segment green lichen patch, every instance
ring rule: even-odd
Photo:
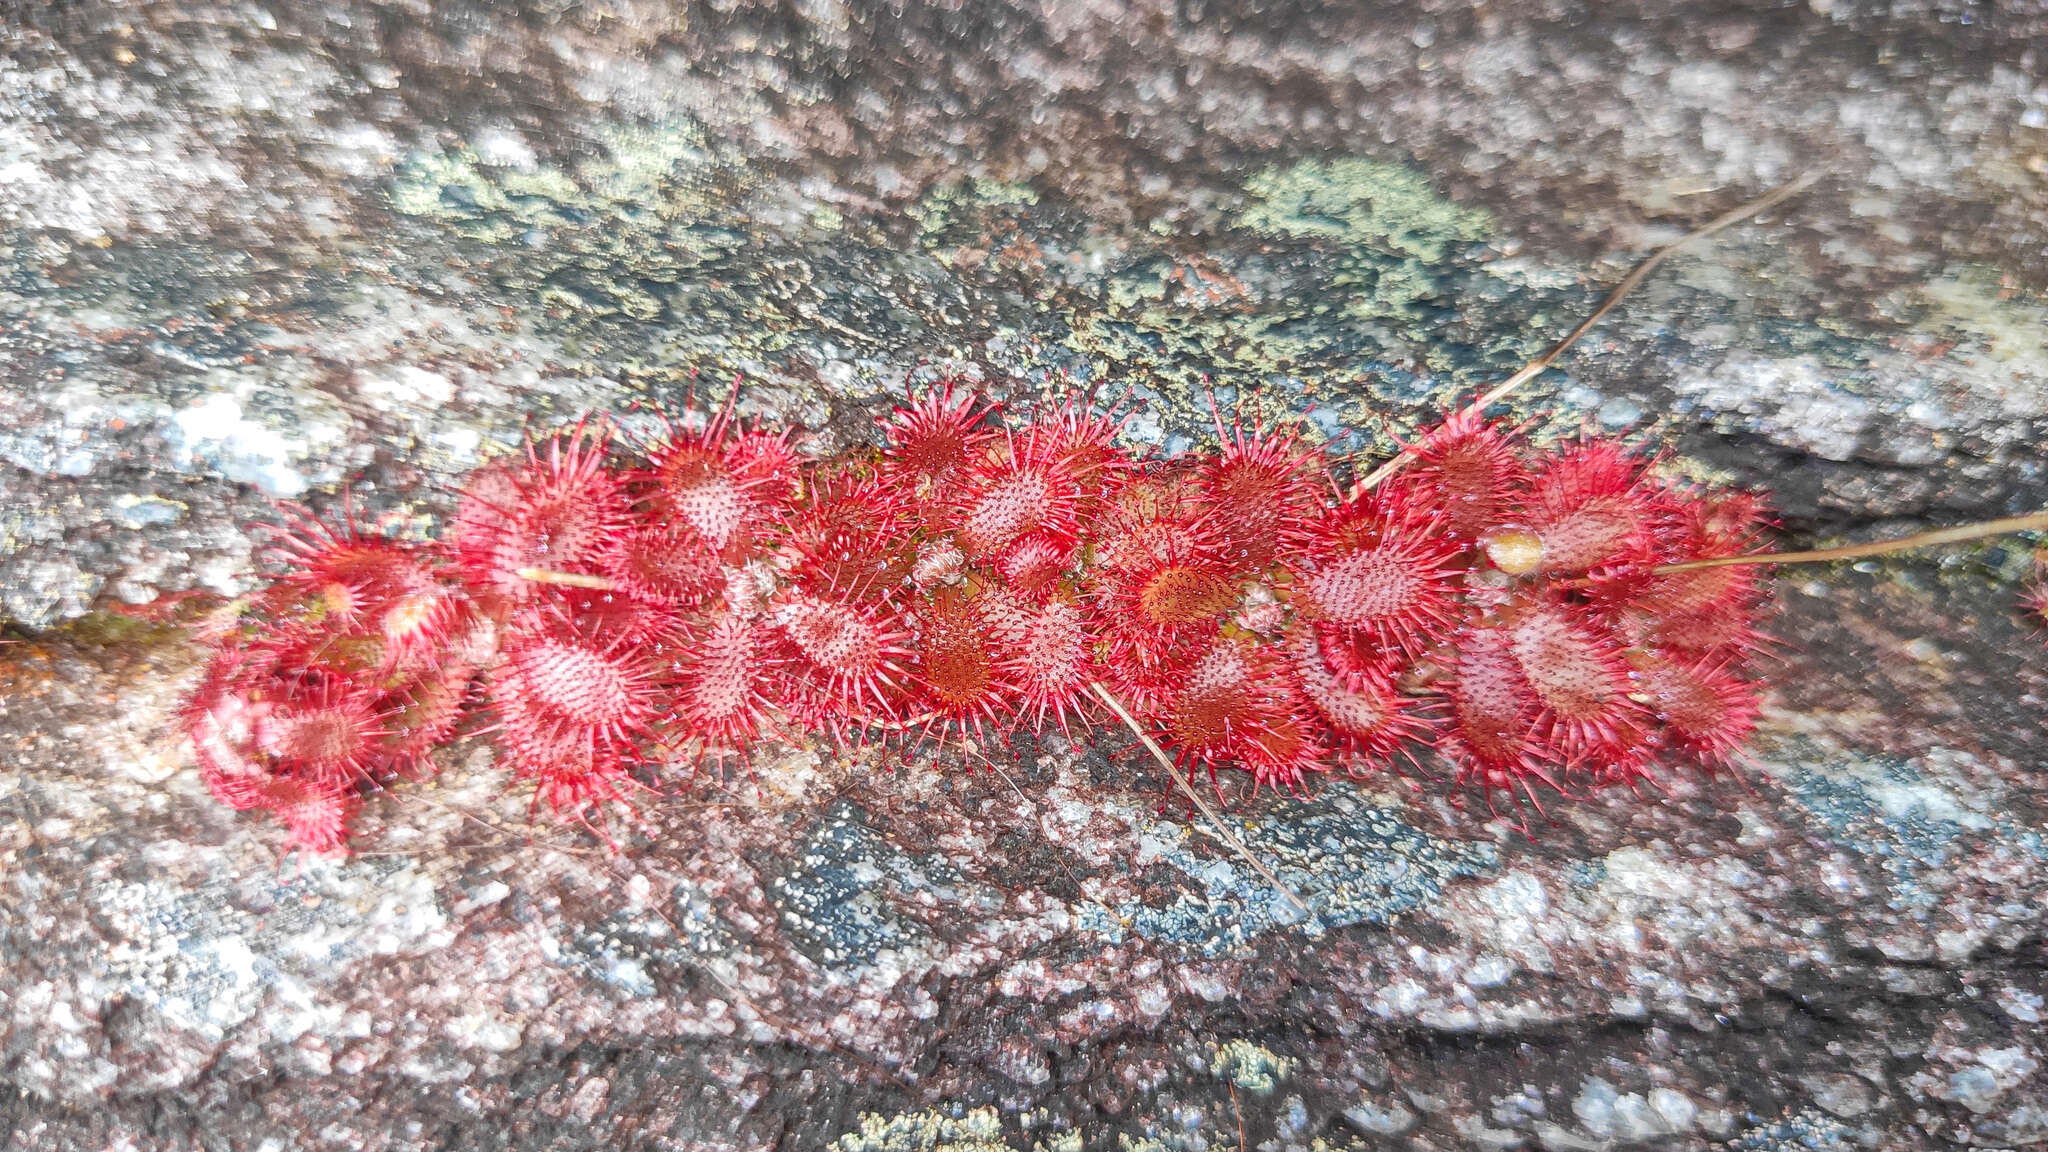
[[[599,149],[587,158],[559,163],[491,164],[466,145],[414,158],[400,168],[388,193],[392,208],[460,242],[461,255],[491,279],[509,299],[540,316],[542,329],[585,338],[608,322],[644,325],[673,318],[668,297],[680,284],[702,281],[707,263],[757,242],[759,230],[751,223],[749,207],[765,185],[754,168],[715,144],[698,126],[685,122],[643,127],[612,123],[594,130]],[[654,338],[647,332],[636,343],[642,351]]]
[[[1199,231],[1103,225],[1031,186],[972,176],[933,186],[904,214],[916,232],[907,248],[887,216],[818,200],[684,123],[635,128],[603,124],[590,133],[602,147],[583,159],[509,166],[462,146],[412,160],[398,172],[389,199],[400,215],[431,226],[541,334],[558,340],[562,366],[577,376],[615,380],[624,396],[666,398],[701,378],[781,372],[863,403],[903,366],[934,357],[971,362],[1058,390],[1128,388],[1148,409],[1133,430],[1157,443],[1208,438],[1212,396],[1250,421],[1301,417],[1305,439],[1387,450],[1443,391],[1511,371],[1547,335],[1498,318],[1545,310],[1556,291],[1487,280],[1476,244],[1492,232],[1490,217],[1448,201],[1418,171],[1358,157],[1278,165],[1252,174],[1227,212],[1206,215]],[[1481,313],[1467,323],[1459,301],[1475,297]]]
[[[1973,345],[1989,358],[2016,373],[2048,380],[2048,298],[2039,293],[2027,293],[2002,282],[1997,269],[1980,266],[1961,266],[1922,286],[1919,294],[1926,307],[1922,324]]]
[[[1247,203],[1239,218],[1243,226],[1284,235],[1328,240],[1349,246],[1373,247],[1430,263],[1442,262],[1453,245],[1484,239],[1493,229],[1491,217],[1482,211],[1466,209],[1444,199],[1422,174],[1403,166],[1359,158],[1312,160],[1259,172],[1246,182]]]
[[[1263,1095],[1270,1094],[1289,1076],[1297,1062],[1241,1037],[1217,1045],[1210,1061],[1210,1071],[1217,1079],[1227,1081],[1243,1089]]]
[[[1280,396],[1277,408],[1308,415],[1317,438],[1362,431],[1364,443],[1390,449],[1386,401],[1420,373],[1433,377],[1409,399],[1438,398],[1444,389],[1512,369],[1541,342],[1512,325],[1460,323],[1459,300],[1486,287],[1503,296],[1501,282],[1482,283],[1475,245],[1491,233],[1491,218],[1448,201],[1419,173],[1399,165],[1354,158],[1269,167],[1246,180],[1243,202],[1199,248],[1186,236],[1132,235],[1106,254],[1095,306],[1068,304],[1066,343],[1100,375],[1145,382],[1163,422],[1179,428],[1203,424],[1210,390]],[[1530,304],[1517,293],[1511,302],[1525,314]]]
[[[466,145],[414,158],[399,171],[389,194],[392,207],[401,213],[440,224],[470,238],[493,243],[519,242],[529,248],[545,247],[527,233],[534,229],[562,232],[597,230],[635,220],[643,230],[665,223],[693,224],[730,218],[754,182],[746,165],[715,147],[699,126],[683,122],[644,128],[612,123],[598,130],[599,153],[565,165],[542,163],[528,165],[488,164]]]
[[[1001,1121],[995,1108],[976,1108],[951,1116],[936,1110],[887,1116],[869,1113],[861,1116],[859,1132],[842,1135],[833,1146],[836,1152],[1012,1152],[1003,1139]]]
[[[920,241],[927,249],[943,249],[980,243],[997,219],[1015,214],[1004,209],[1028,208],[1039,203],[1039,194],[1028,185],[993,180],[981,177],[968,177],[960,181],[934,186],[907,213],[917,226]]]
[[[556,342],[550,359],[575,378],[615,381],[622,398],[677,400],[701,381],[779,373],[810,390],[872,392],[881,367],[965,353],[987,336],[995,321],[943,262],[887,236],[875,216],[850,213],[745,160],[690,122],[640,127],[604,123],[591,131],[600,149],[582,160],[515,166],[489,163],[466,146],[419,157],[401,167],[390,190],[391,207],[427,230],[424,242],[448,247],[448,262],[484,284],[537,334]],[[982,201],[1029,203],[1022,192],[970,185],[934,195],[916,218],[939,232],[973,233],[987,224],[964,208]]]

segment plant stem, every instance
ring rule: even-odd
[[[1646,257],[1610,292],[1599,307],[1562,338],[1522,368],[1466,406],[1459,415],[1477,415],[1548,369],[1550,365],[1610,312],[1667,258],[1689,245],[1761,213],[1804,191],[1822,176],[1813,171],[1759,198],[1729,211]],[[1352,498],[1378,485],[1406,465],[1414,450],[1407,447],[1357,482],[1351,492]]]
[[[1089,687],[1139,739],[1141,743],[1210,822],[1216,835],[1265,879],[1299,911],[1305,915],[1311,914],[1310,908],[1230,830],[1222,815],[1175,766],[1172,761],[1113,693],[1098,681],[1091,681]]]
[[[1652,571],[1658,575],[1721,567],[1833,562],[1888,554],[1912,549],[1964,542],[2017,532],[2048,530],[2048,509],[2040,512],[1927,532],[1890,540],[1824,549],[1777,553],[1766,553],[1704,559],[1659,566]]]
[[[531,582],[601,591],[614,592],[619,590],[619,585],[606,577],[529,567],[516,570],[516,575]]]

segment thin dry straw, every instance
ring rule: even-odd
[[[613,592],[619,591],[618,585],[607,577],[528,567],[516,570],[517,577],[531,582],[596,591]]]
[[[1764,553],[1702,559],[1659,566],[1652,571],[1658,575],[1703,569],[1738,566],[1833,562],[1888,554],[1911,549],[1957,543],[2023,531],[2048,530],[2048,509],[2040,512],[1926,532],[1889,540],[1824,549],[1776,553]]]
[[[1216,835],[1251,866],[1298,910],[1305,915],[1310,914],[1309,906],[1299,897],[1230,830],[1221,813],[1193,785],[1112,692],[1098,681],[1091,681],[1089,687],[1139,739],[1144,746],[1214,827]]]
[[[1645,258],[1612,290],[1598,308],[1550,348],[1467,406],[1459,415],[1469,418],[1482,412],[1540,374],[1612,310],[1667,258],[1689,245],[1761,213],[1802,192],[1820,179],[1821,172],[1809,173],[1753,201],[1729,211]],[[1413,451],[1403,450],[1358,481],[1351,490],[1353,497],[1378,485],[1406,465]]]

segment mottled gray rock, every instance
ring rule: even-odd
[[[0,1111],[16,1147],[1257,1148],[1925,1148],[2048,1144],[2046,656],[2009,601],[2027,555],[2011,545],[1782,576],[1771,707],[1740,780],[1674,776],[1663,793],[1562,806],[1535,841],[1398,777],[1334,784],[1312,799],[1238,798],[1236,828],[1311,905],[1301,917],[1185,815],[1113,731],[1026,742],[990,772],[767,746],[746,774],[673,786],[608,831],[536,825],[480,740],[457,745],[435,781],[370,799],[348,862],[282,858],[276,830],[209,801],[174,730],[193,659],[181,612],[253,584],[272,500],[353,501],[390,532],[431,532],[465,470],[538,427],[744,383],[742,411],[802,426],[811,451],[856,445],[904,384],[960,373],[1004,395],[1109,386],[1147,399],[1132,438],[1177,449],[1205,435],[1208,396],[1299,416],[1339,448],[1381,448],[1550,342],[1652,246],[1798,171],[1827,173],[1801,201],[1674,260],[1516,405],[1541,435],[1594,423],[1670,447],[1676,469],[1770,487],[1796,538],[1868,535],[2048,504],[2048,8],[1962,5],[932,4],[185,2],[24,5],[0,37],[0,610],[26,643],[0,649]]]

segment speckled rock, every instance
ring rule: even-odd
[[[1826,177],[1789,207],[1674,260],[1515,405],[1540,436],[1594,424],[1666,447],[1676,470],[1770,488],[1795,539],[1848,538],[2048,505],[2048,9],[2038,4],[1578,5],[1002,2],[941,4],[191,0],[23,6],[0,30],[0,605],[16,644],[0,648],[0,1121],[15,1148],[1517,1149],[2008,1148],[2048,1144],[2048,654],[2010,605],[2028,555],[2010,544],[1781,576],[1773,693],[1752,761],[1736,778],[1674,774],[1660,791],[1558,806],[1533,842],[1418,776],[1336,782],[1307,800],[1235,795],[1234,828],[1309,905],[1303,915],[1227,852],[1113,731],[1021,742],[986,771],[770,745],[728,780],[674,778],[606,832],[536,824],[481,740],[451,748],[435,781],[370,798],[350,860],[283,857],[277,831],[208,800],[172,721],[194,673],[187,610],[253,586],[272,500],[351,501],[392,533],[433,532],[465,470],[537,428],[743,383],[742,411],[802,427],[807,451],[856,445],[905,384],[960,373],[1007,397],[1096,387],[1146,399],[1131,438],[1174,449],[1202,439],[1209,397],[1301,418],[1336,449],[1381,450],[1556,338],[1646,251],[1748,195],[1810,169]]]

